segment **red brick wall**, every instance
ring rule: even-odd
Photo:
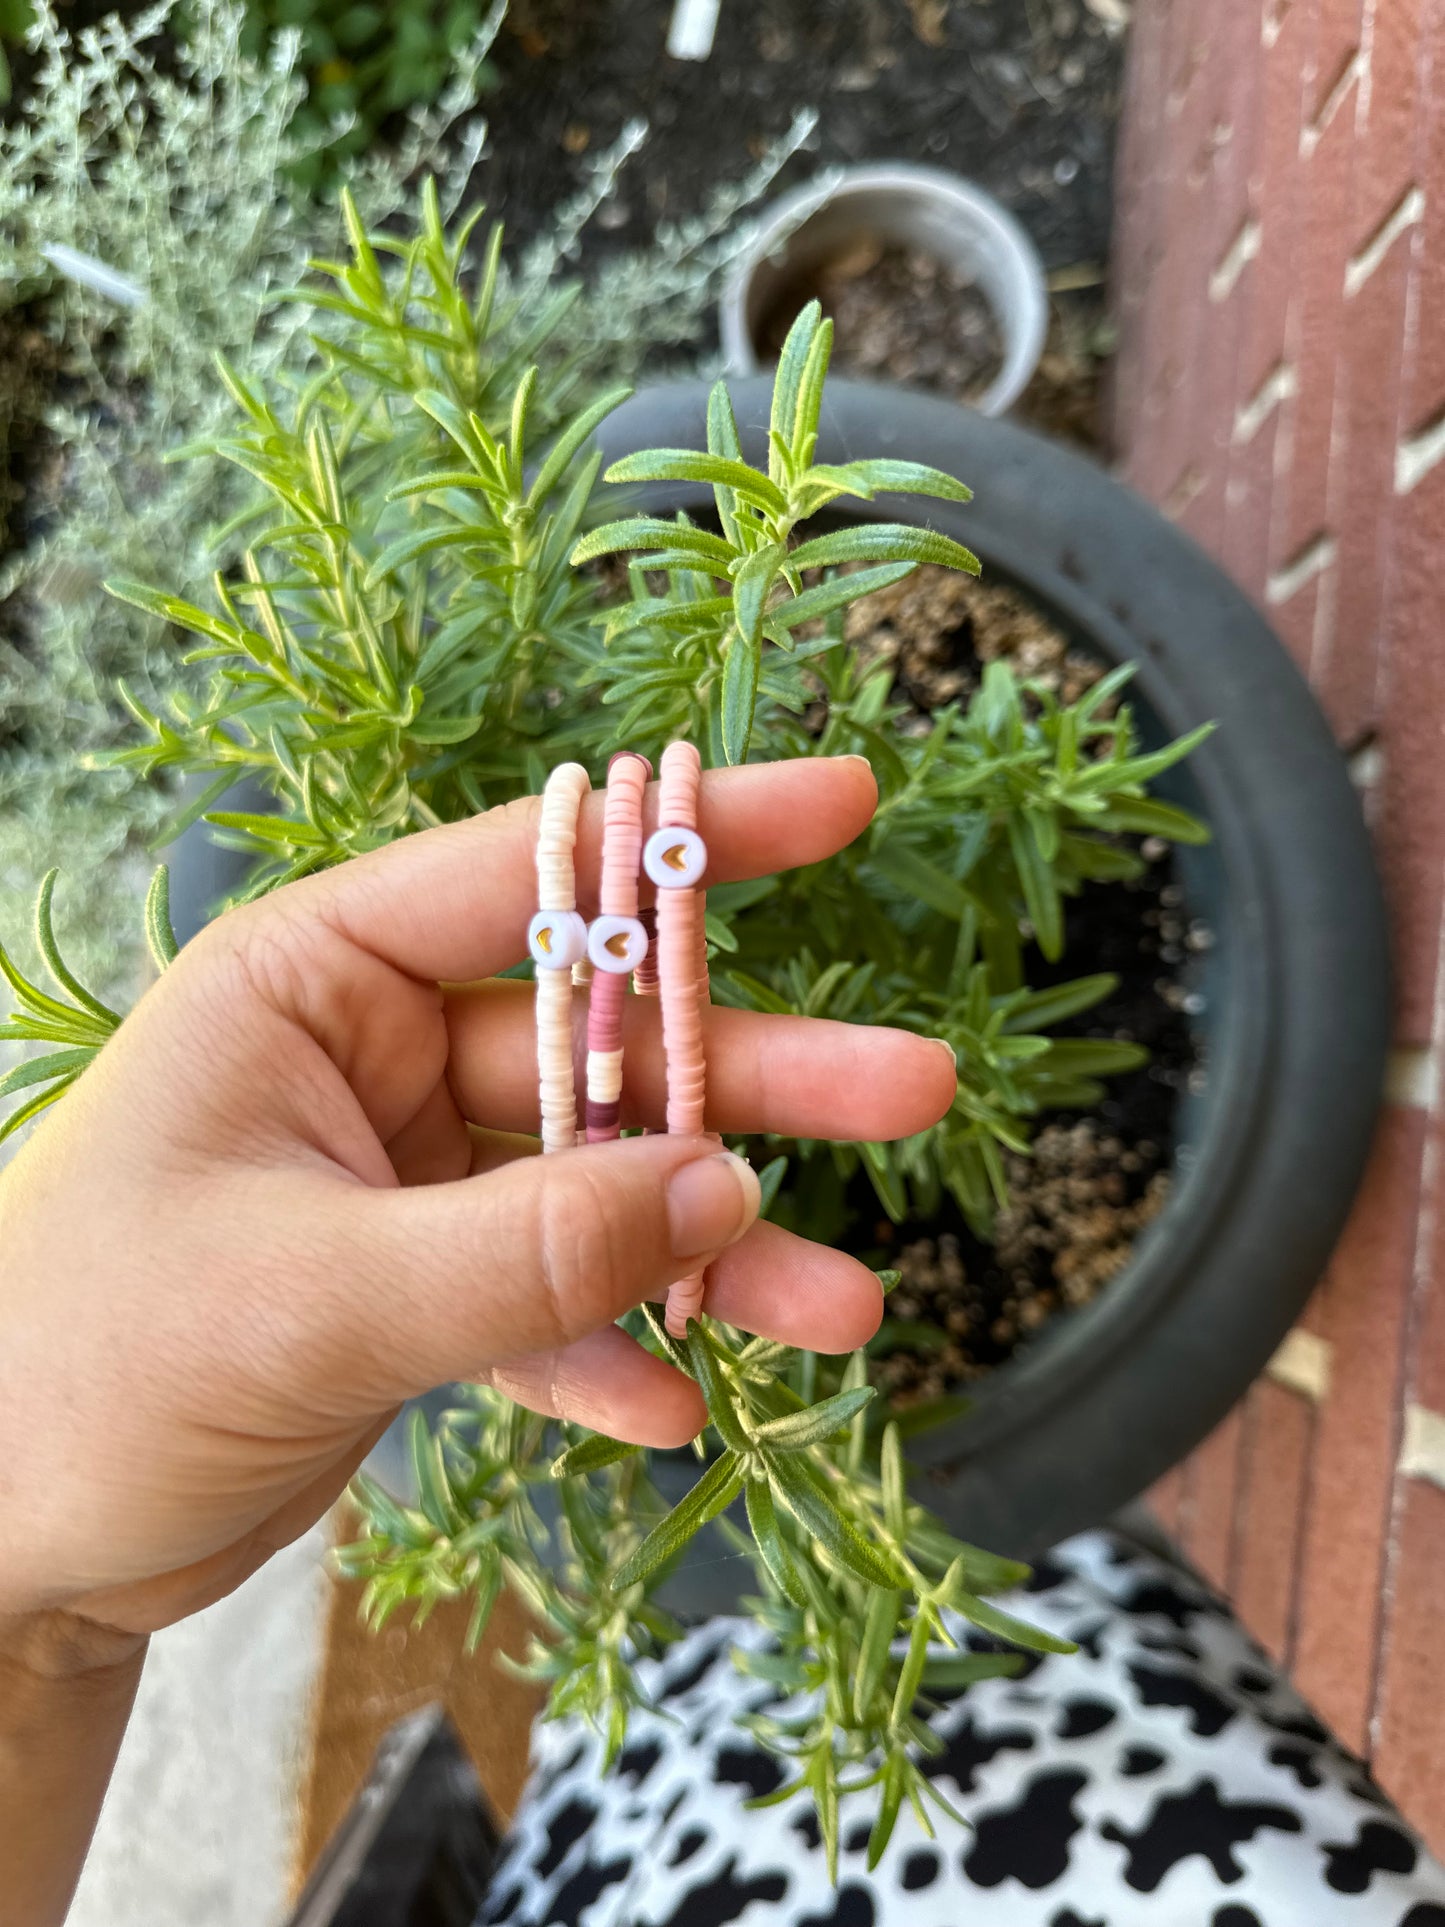
[[[1398,1002],[1391,1096],[1356,1214],[1298,1333],[1239,1408],[1154,1494],[1160,1516],[1346,1742],[1370,1756],[1383,1783],[1439,1850],[1445,1850],[1445,1415],[1445,1211],[1441,1207],[1441,929],[1445,898],[1445,0],[1137,0],[1117,183],[1116,292],[1120,329],[1114,424],[1122,474],[1210,550],[1266,611],[1317,691],[1356,773],[1377,841],[1393,912]]]

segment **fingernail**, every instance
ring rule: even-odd
[[[690,1162],[674,1173],[668,1184],[667,1205],[672,1250],[676,1257],[692,1257],[727,1246],[742,1236],[759,1214],[761,1199],[759,1178],[746,1161],[727,1151]]]
[[[939,1047],[947,1053],[951,1063],[957,1068],[957,1056],[954,1045],[946,1038],[939,1036],[932,1036],[924,1040]]]

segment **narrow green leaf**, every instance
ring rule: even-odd
[[[73,996],[75,1000],[103,1022],[117,1027],[121,1020],[118,1014],[88,991],[65,965],[54,936],[52,907],[54,891],[59,871],[53,868],[43,877],[37,900],[35,918],[35,933],[37,945],[56,983]]]
[[[1149,1061],[1148,1049],[1126,1040],[1079,1038],[1049,1039],[1049,1054],[1042,1062],[1042,1070],[1049,1075],[1074,1077],[1113,1075],[1138,1068]]]
[[[609,483],[636,483],[660,481],[695,482],[725,488],[779,517],[787,514],[787,501],[779,488],[770,479],[740,459],[671,448],[641,451],[610,465],[603,479]]]
[[[879,1865],[893,1834],[904,1794],[907,1760],[901,1752],[890,1751],[884,1768],[883,1791],[878,1810],[869,1838],[867,1867],[871,1874]]]
[[[768,596],[787,558],[786,547],[780,544],[769,544],[751,554],[738,572],[734,580],[733,600],[738,630],[752,647],[757,647]]]
[[[0,971],[9,983],[24,1011],[57,1027],[57,1032],[68,1040],[101,1042],[111,1034],[114,1025],[97,1017],[87,1009],[70,1006],[49,995],[27,979],[5,950],[0,945]]]
[[[833,466],[814,466],[805,479],[820,478],[845,490],[868,498],[879,492],[907,493],[967,503],[972,499],[973,491],[943,471],[919,463],[883,458],[870,458]]]
[[[834,331],[832,321],[824,317],[814,330],[801,376],[789,437],[795,465],[795,484],[802,479],[796,472],[811,462],[816,448],[826,377],[831,358]]]
[[[853,1684],[852,1704],[855,1721],[861,1726],[867,1721],[874,1696],[881,1684],[890,1659],[892,1643],[897,1629],[903,1594],[897,1589],[880,1589],[871,1592],[859,1649],[857,1670]]]
[[[169,871],[168,865],[160,864],[153,874],[145,901],[144,923],[147,946],[157,972],[163,972],[176,957],[179,947],[172,924],[170,908]]]
[[[127,579],[106,580],[103,586],[108,594],[176,626],[237,650],[244,648],[242,631],[179,598]]]
[[[747,1452],[751,1443],[738,1418],[731,1389],[721,1371],[704,1329],[696,1319],[689,1319],[687,1324],[686,1349],[692,1373],[704,1395],[712,1421],[727,1446],[738,1452]]]
[[[804,1779],[798,1778],[784,1783],[767,1794],[751,1797],[743,1803],[746,1810],[761,1810],[782,1805],[795,1796],[806,1790],[807,1784]]]
[[[82,1045],[49,1053],[17,1063],[0,1078],[0,1099],[7,1099],[18,1091],[60,1077],[70,1081],[92,1062],[100,1046]]]
[[[386,501],[393,502],[419,495],[457,489],[492,494],[505,499],[505,493],[494,478],[482,475],[473,470],[441,470],[412,478],[394,485],[387,492]]]
[[[57,1100],[71,1086],[79,1072],[66,1076],[61,1076],[46,1089],[37,1094],[10,1114],[0,1126],[0,1144],[7,1140]]]
[[[646,1578],[677,1555],[696,1532],[726,1509],[739,1494],[744,1482],[743,1468],[737,1454],[729,1451],[720,1456],[685,1497],[643,1540],[613,1576],[613,1588],[619,1591]]]
[[[781,1451],[796,1451],[823,1442],[842,1429],[874,1399],[875,1389],[871,1384],[851,1389],[845,1389],[801,1411],[768,1421],[756,1429],[757,1442]]]
[[[413,1406],[408,1415],[407,1432],[409,1454],[421,1510],[429,1522],[439,1533],[450,1534],[457,1522],[439,1441],[430,1430],[425,1414],[419,1406]]]
[[[768,627],[792,630],[805,622],[820,618],[866,595],[888,586],[913,573],[917,564],[905,561],[888,563],[833,577],[768,610]]]
[[[352,1495],[360,1509],[366,1514],[374,1529],[391,1540],[395,1545],[419,1550],[431,1544],[434,1537],[432,1528],[421,1514],[401,1505],[367,1473],[361,1471],[351,1480]]]
[[[908,1216],[908,1200],[906,1187],[889,1144],[864,1141],[859,1144],[858,1149],[880,1202],[893,1222],[901,1223]]]
[[[369,590],[405,565],[425,555],[442,549],[476,544],[480,532],[472,526],[416,529],[389,544],[380,552],[369,566],[363,586]]]
[[[683,522],[646,517],[633,517],[604,525],[583,537],[573,549],[571,560],[575,567],[608,554],[635,550],[660,549],[687,553],[716,566],[718,574],[726,574],[736,552],[719,537]]]
[[[1026,1663],[1024,1655],[1015,1653],[958,1653],[930,1657],[923,1668],[922,1683],[924,1690],[962,1688],[990,1678],[1016,1677]]]
[[[762,1196],[759,1216],[766,1217],[776,1199],[789,1164],[789,1158],[785,1153],[769,1161],[758,1174]]]
[[[756,706],[761,656],[761,642],[757,638],[751,643],[735,629],[725,648],[720,700],[722,738],[726,762],[731,766],[741,765],[747,758]]]
[[[981,565],[971,552],[950,538],[933,531],[902,524],[863,523],[809,540],[792,551],[789,563],[798,570],[856,562],[908,561],[940,565],[973,574],[979,573]]]
[[[912,894],[929,907],[956,921],[968,915],[972,908],[972,898],[964,886],[908,845],[895,838],[889,838],[875,851],[873,859],[882,873],[900,888]]]
[[[719,379],[709,392],[707,419],[707,445],[710,454],[738,462],[742,462],[742,448],[729,392],[724,380]]]
[[[1053,872],[1043,858],[1030,827],[1018,814],[1009,814],[1007,825],[1009,846],[1028,915],[1041,951],[1052,962],[1062,954],[1063,942],[1062,904]]]
[[[905,1472],[900,1432],[896,1423],[890,1422],[884,1430],[880,1451],[880,1473],[886,1525],[890,1534],[900,1544],[905,1543],[907,1526],[907,1500]]]
[[[1119,979],[1111,973],[1099,973],[1038,991],[1025,992],[1006,1017],[1005,1030],[1012,1032],[1047,1028],[1093,1007],[1117,988]]]
[[[1112,798],[1106,809],[1091,819],[1101,828],[1157,836],[1188,845],[1202,845],[1210,841],[1211,833],[1208,826],[1190,812],[1151,798]]]
[[[604,419],[632,393],[628,387],[608,390],[582,411],[557,437],[533,480],[527,499],[534,509],[544,502],[562,480],[583,447]]]
[[[947,1602],[960,1615],[981,1630],[1028,1650],[1052,1654],[1071,1654],[1079,1650],[1074,1643],[1034,1627],[970,1593],[960,1583],[947,1586]]]
[[[1212,722],[1201,725],[1157,751],[1092,765],[1076,778],[1076,786],[1083,788],[1097,787],[1107,789],[1115,783],[1146,784],[1176,765],[1189,755],[1215,732],[1216,725]]]
[[[483,1563],[475,1588],[474,1601],[463,1643],[463,1651],[469,1655],[476,1652],[484,1636],[499,1594],[502,1580],[501,1560],[494,1555]]]
[[[896,1685],[891,1716],[895,1727],[901,1724],[910,1713],[918,1694],[934,1628],[932,1609],[920,1600],[913,1622],[906,1656]]]
[[[562,1480],[595,1472],[635,1454],[642,1449],[636,1444],[612,1439],[601,1434],[594,1434],[562,1452],[549,1466],[550,1477],[555,1480]]]
[[[791,1454],[780,1457],[765,1452],[761,1455],[776,1497],[840,1565],[870,1586],[893,1588],[903,1585],[904,1576],[894,1559],[874,1546],[843,1516],[822,1481],[801,1455]]]
[[[258,813],[227,811],[208,812],[206,821],[218,827],[240,831],[262,841],[289,846],[323,848],[328,846],[328,837],[308,822]]]
[[[822,323],[821,304],[815,300],[805,306],[794,321],[785,340],[774,379],[770,418],[770,437],[771,455],[769,472],[774,482],[785,483],[791,479],[783,470],[783,451],[791,449],[804,374],[816,334]]]
[[[787,1599],[806,1608],[807,1597],[800,1585],[795,1566],[781,1535],[771,1488],[765,1480],[749,1480],[745,1492],[748,1519],[756,1547],[769,1574]]]
[[[531,402],[538,381],[539,369],[534,365],[527,368],[514,392],[510,415],[508,438],[508,463],[513,492],[520,496],[523,473],[527,425]]]
[[[690,1370],[690,1358],[686,1346],[677,1341],[667,1329],[662,1312],[651,1301],[644,1301],[640,1308],[642,1315],[665,1358],[685,1372]]]

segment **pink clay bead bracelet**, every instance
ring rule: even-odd
[[[659,830],[648,840],[643,857],[647,874],[658,887],[657,944],[668,1093],[667,1128],[673,1134],[699,1135],[703,1132],[705,1088],[702,1012],[708,993],[704,928],[704,897],[700,885],[708,857],[696,829],[701,778],[700,758],[692,743],[676,742],[668,746],[660,762]],[[666,1327],[676,1337],[685,1337],[687,1320],[700,1314],[705,1283],[701,1271],[671,1285],[666,1306]]]
[[[667,1081],[666,1129],[673,1134],[703,1135],[705,1100],[703,1010],[709,996],[703,889],[708,852],[696,828],[702,769],[695,746],[676,741],[664,753],[660,768],[659,829],[642,845],[642,801],[651,770],[646,758],[629,751],[612,758],[604,814],[599,914],[588,927],[576,909],[575,849],[580,811],[590,785],[586,772],[576,763],[555,768],[544,787],[537,853],[539,908],[529,927],[529,948],[536,967],[536,1024],[543,1148],[546,1153],[579,1143],[572,1037],[573,982],[590,983],[585,1128],[580,1141],[603,1142],[619,1136],[622,1077],[622,1014],[629,971],[640,994],[659,994]],[[666,1303],[666,1327],[679,1338],[702,1309],[705,1275],[700,1271],[673,1284]],[[656,911],[638,911],[638,857],[658,892]]]
[[[591,785],[587,773],[579,764],[558,765],[549,776],[543,792],[537,851],[539,909],[529,928],[529,949],[536,967],[535,1014],[543,1154],[574,1147],[578,1143],[577,1110],[572,1038],[572,970],[587,957],[587,926],[576,908],[575,848],[581,807]]]
[[[587,1143],[610,1141],[619,1137],[623,1065],[622,1024],[627,972],[642,970],[651,952],[648,932],[638,914],[638,881],[641,858],[643,794],[653,772],[647,759],[633,752],[621,752],[610,760],[605,803],[599,915],[588,931],[588,954],[594,968],[588,1004],[585,1134]]]

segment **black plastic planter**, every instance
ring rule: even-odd
[[[851,514],[927,523],[969,544],[991,577],[1010,579],[1094,654],[1138,665],[1130,699],[1172,737],[1212,718],[1220,727],[1166,789],[1212,824],[1213,844],[1184,858],[1187,897],[1214,929],[1199,1026],[1208,1075],[1204,1092],[1186,1104],[1172,1194],[1126,1268],[1088,1309],[1062,1316],[980,1387],[969,1414],[909,1448],[934,1476],[927,1498],[956,1533],[1000,1551],[1028,1555],[1109,1515],[1202,1441],[1260,1371],[1299,1313],[1341,1229],[1367,1153],[1387,1048],[1388,968],[1383,907],[1367,835],[1344,765],[1310,692],[1268,625],[1215,565],[1160,515],[1081,458],[1012,424],[912,391],[838,381],[827,388],[819,460],[889,455],[930,463],[966,480],[977,494],[970,506],[900,497],[846,506]],[[705,385],[691,383],[643,392],[606,421],[601,438],[608,460],[651,446],[705,447]],[[765,462],[770,381],[753,377],[730,384],[746,456]],[[710,507],[708,492],[670,485],[640,492],[648,510]]]
[[[1000,1551],[1028,1555],[1111,1514],[1203,1439],[1260,1371],[1302,1307],[1341,1229],[1367,1153],[1387,1043],[1388,969],[1383,908],[1365,828],[1342,761],[1309,691],[1265,621],[1205,555],[1155,512],[1079,457],[1018,427],[916,392],[838,381],[827,389],[820,460],[890,454],[943,467],[977,490],[968,507],[904,497],[840,508],[939,527],[975,549],[989,577],[1009,579],[1097,656],[1138,665],[1132,696],[1146,725],[1172,736],[1212,718],[1218,731],[1163,788],[1212,824],[1212,845],[1182,854],[1189,905],[1214,928],[1199,1022],[1207,1086],[1185,1105],[1172,1194],[1125,1269],[1090,1308],[1060,1317],[981,1387],[967,1416],[914,1442],[913,1457],[932,1471],[927,1498],[960,1535]],[[706,386],[689,382],[642,393],[607,420],[600,438],[608,460],[648,446],[705,447]],[[208,842],[200,824],[184,838],[175,896],[178,928],[188,935],[233,878],[234,859]],[[672,1581],[675,1602],[718,1611],[751,1585],[750,1567],[708,1545],[705,1565]],[[754,376],[731,384],[746,454],[765,460],[770,381]],[[631,493],[651,510],[710,508],[708,492],[672,485]],[[696,1476],[691,1458],[658,1468],[664,1486]]]

